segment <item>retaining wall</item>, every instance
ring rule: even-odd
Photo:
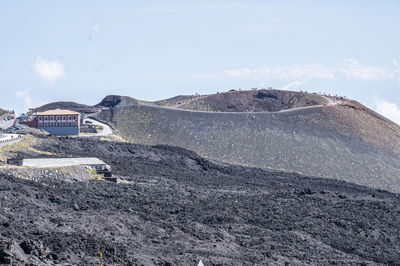
[[[0,147],[3,146],[10,144],[11,144],[15,143],[19,141],[24,137],[23,135],[19,135],[15,134],[14,136],[16,137],[12,138],[8,137],[11,135],[6,135],[0,136]]]
[[[40,127],[39,125],[38,129],[42,129],[50,133],[50,134],[62,136],[73,135],[79,135],[80,131],[79,127],[75,126],[76,127]]]

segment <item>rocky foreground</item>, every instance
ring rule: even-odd
[[[296,174],[217,164],[204,159],[189,151],[175,147],[159,146],[154,147],[105,141],[49,138],[40,140],[36,148],[23,156],[36,157],[40,155],[34,151],[56,152],[59,156],[87,156],[95,154],[113,167],[115,173],[124,181],[118,184],[102,181],[68,182],[43,177],[37,182],[10,177],[2,174],[0,180],[0,264],[29,262],[33,265],[100,265],[99,252],[103,252],[105,265],[196,265],[200,259],[207,265],[251,265],[282,264],[290,265],[331,264],[372,265],[383,264],[395,265],[400,263],[400,200],[398,194],[368,188],[344,182],[326,179],[307,177]]]

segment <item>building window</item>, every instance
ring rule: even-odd
[[[71,122],[70,123],[69,121],[68,126],[71,126]]]
[[[59,126],[59,127],[63,125],[61,124],[63,123],[57,122],[57,126]]]
[[[42,117],[40,115],[38,118],[39,121],[42,121]]]
[[[54,120],[54,116],[50,116],[50,119],[51,121]]]
[[[65,116],[62,116],[62,120],[65,120]]]
[[[59,116],[56,116],[56,120],[59,120]]]
[[[45,121],[44,126],[47,127],[48,125],[47,121],[46,123]]]
[[[71,120],[71,116],[68,116],[68,120]]]
[[[44,116],[44,120],[47,121],[48,119],[48,117],[46,116]]]

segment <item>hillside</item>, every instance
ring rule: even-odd
[[[66,101],[62,101],[58,102],[54,102],[47,104],[43,105],[32,110],[31,112],[35,113],[36,112],[43,112],[48,110],[59,109],[70,110],[78,112],[82,114],[89,114],[98,112],[102,110],[101,108],[95,106],[91,106],[74,102]]]
[[[165,108],[147,105],[133,105],[106,110],[98,114],[98,118],[108,122],[114,126],[122,136],[136,143],[149,144],[166,144],[179,146],[193,150],[207,158],[228,163],[298,172],[303,174],[343,180],[400,193],[400,127],[364,106],[354,101],[339,99],[333,104],[323,104],[328,98],[311,94],[302,100],[301,93],[295,94],[300,99],[289,105],[298,108],[276,112],[201,112],[181,110],[177,108]],[[288,92],[288,96],[280,99],[290,98],[293,92]],[[221,102],[215,96],[213,102]],[[222,106],[220,103],[213,106]],[[235,109],[241,109],[240,105]]]
[[[31,112],[43,112],[48,110],[57,109],[64,109],[79,112],[82,114],[91,114],[99,112],[106,109],[115,107],[117,106],[122,107],[136,104],[153,105],[157,105],[154,103],[137,100],[133,98],[125,96],[113,95],[109,95],[102,99],[102,101],[98,104],[93,106],[74,102],[66,101],[54,102],[43,105],[32,110]]]
[[[115,106],[121,107],[138,104],[142,104],[147,105],[151,104],[150,102],[142,101],[132,98],[133,97],[114,95],[107,95],[101,102],[95,106],[103,109],[106,108],[110,108],[117,107]]]
[[[208,95],[178,96],[170,99],[154,102],[159,106],[198,111],[223,112],[251,112],[274,111],[278,111],[295,108],[327,104],[329,100],[325,97],[320,95],[301,92],[296,92],[276,90],[249,90],[245,91],[232,91]]]
[[[0,116],[1,116],[7,113],[6,111],[0,108]]]
[[[197,111],[224,112],[251,112],[278,111],[301,107],[305,107],[328,104],[329,100],[328,97],[319,95],[302,92],[295,92],[276,90],[256,90],[236,91],[232,91],[206,95],[183,95],[159,101],[141,101],[128,96],[108,95],[96,106],[103,109],[119,107],[125,107],[131,105],[139,105],[156,106]]]
[[[116,184],[103,181],[67,182],[46,174],[35,182],[0,174],[0,264],[22,265],[24,260],[36,265],[100,265],[99,252],[103,252],[105,265],[196,265],[200,259],[207,265],[392,265],[399,263],[400,235],[400,200],[398,195],[335,180],[303,176],[298,174],[214,163],[182,148],[167,146],[148,146],[91,139],[65,138],[39,136],[35,140],[32,149],[24,149],[18,153],[25,157],[42,157],[52,153],[60,157],[71,156],[78,157],[95,155],[107,162],[123,182]]]
[[[128,96],[112,95],[107,95],[99,104],[92,106],[71,102],[54,102],[35,108],[33,112],[41,112],[53,109],[67,109],[79,112],[85,114],[90,114],[111,108],[120,107],[124,107],[132,105],[137,105],[156,106],[188,110],[201,111],[224,112],[251,112],[278,111],[301,107],[305,107],[328,104],[330,100],[325,96],[314,94],[274,90],[249,90],[247,91],[233,91],[207,95],[189,95],[177,96],[169,99],[157,101],[143,101]]]

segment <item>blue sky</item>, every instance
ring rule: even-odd
[[[343,95],[356,100],[400,123],[400,1],[233,1],[72,1],[6,1],[0,1],[0,86],[1,90],[0,107],[23,111],[27,108],[58,100],[70,100],[88,104],[98,103],[106,94],[122,94],[145,100],[157,100],[181,94],[212,93],[241,88],[268,87]]]

